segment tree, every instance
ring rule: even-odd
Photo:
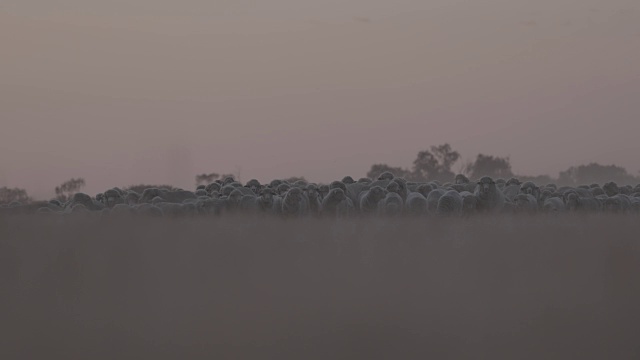
[[[8,204],[13,202],[28,203],[32,201],[32,200],[24,189],[16,188],[0,187],[0,204]]]
[[[204,174],[196,175],[195,179],[196,183],[196,186],[201,185],[206,185],[211,183],[220,178],[220,175],[216,173],[212,173],[208,174]]]
[[[591,163],[587,165],[582,165],[575,167],[571,167],[564,171],[560,172],[558,182],[564,185],[578,185],[596,183],[602,184],[610,181],[614,181],[619,184],[635,184],[640,181],[640,179],[628,173],[626,169],[622,167],[614,165],[601,165],[597,163]]]
[[[82,178],[73,178],[56,187],[55,190],[56,198],[59,200],[64,202],[67,201],[76,193],[83,187],[85,186],[85,180]]]
[[[452,181],[455,175],[451,170],[452,166],[459,160],[460,154],[456,151],[452,150],[451,146],[447,143],[437,146],[431,146],[430,151],[426,150],[419,152],[413,163],[413,178],[422,181],[430,180],[447,181]]]
[[[411,181],[413,174],[408,170],[404,169],[400,167],[392,167],[388,165],[384,164],[374,164],[367,173],[366,176],[370,178],[375,180],[378,176],[384,172],[389,172],[393,174],[397,177],[403,177]]]
[[[495,179],[498,178],[502,178],[506,179],[514,176],[511,169],[510,161],[508,157],[503,158],[495,156],[480,154],[479,153],[476,159],[473,163],[468,165],[467,173],[471,179],[476,180],[484,176],[489,176]]]

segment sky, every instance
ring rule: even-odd
[[[510,157],[514,173],[526,175],[548,174],[554,176],[568,167],[593,162],[621,165],[636,175],[640,169],[640,5],[636,0],[395,0],[173,0],[2,0],[0,16],[0,186],[26,188],[31,195],[42,198],[52,196],[54,187],[72,177],[84,177],[91,195],[111,187],[147,183],[193,188],[196,173],[238,173],[243,181],[301,176],[322,183],[347,176],[362,177],[374,162],[409,168],[418,151],[447,142],[462,154],[462,161],[472,160],[479,153]]]

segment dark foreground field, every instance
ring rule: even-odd
[[[640,359],[640,223],[637,217],[614,216],[566,217],[529,216],[464,220],[352,220],[348,221],[256,219],[173,220],[77,219],[24,218],[0,219],[0,359],[8,359],[374,359]]]

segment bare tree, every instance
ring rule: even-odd
[[[84,178],[73,178],[59,185],[55,189],[56,198],[61,201],[67,201],[76,193],[86,185]]]
[[[420,151],[413,163],[413,172],[414,178],[424,181],[426,180],[452,181],[455,175],[451,170],[453,164],[457,162],[460,157],[458,152],[453,150],[449,144],[446,143],[438,146],[431,146],[430,150]]]
[[[32,200],[24,189],[16,188],[0,187],[0,204],[8,204],[13,202],[28,203],[32,201]]]
[[[503,157],[505,158],[490,155],[478,154],[475,162],[470,165],[468,169],[468,173],[472,179],[478,179],[484,176],[489,176],[495,178],[509,178],[514,176],[511,169],[511,166],[509,157]]]

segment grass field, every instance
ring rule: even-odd
[[[8,359],[414,359],[640,359],[640,222],[637,216],[541,216],[481,217],[470,219],[357,219],[340,221],[313,219],[291,220],[257,218],[173,219],[70,219],[30,217],[0,218],[0,358]]]

